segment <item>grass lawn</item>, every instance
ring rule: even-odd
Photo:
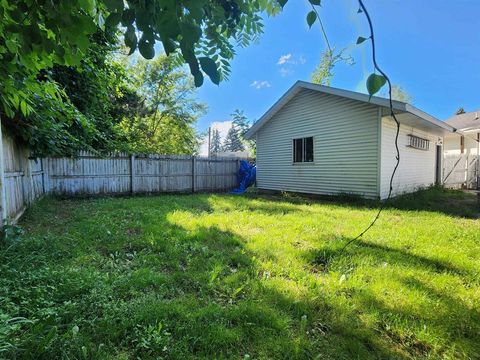
[[[0,358],[65,359],[184,359],[192,358],[281,359],[480,359],[480,211],[473,196],[458,192],[431,189],[395,200],[362,240],[341,253],[338,248],[368,225],[376,211],[376,203],[358,200],[312,200],[291,196],[170,195],[146,197],[79,200],[44,199],[28,211],[21,224],[26,230],[20,241],[0,246]]]

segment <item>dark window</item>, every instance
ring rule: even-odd
[[[293,161],[296,162],[302,162],[303,144],[303,139],[294,139],[293,142],[293,148],[294,146],[293,154],[294,156]]]
[[[309,137],[304,139],[305,145],[305,154],[304,161],[307,162],[313,162],[314,153],[313,150],[313,137]]]
[[[307,137],[305,138],[293,139],[293,163],[308,162],[313,162],[314,160],[313,137]]]

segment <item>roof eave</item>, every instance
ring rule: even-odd
[[[259,120],[246,132],[245,137],[246,139],[251,140],[255,134],[264,124],[270,118],[290,100],[294,96],[301,90],[300,81],[297,81],[290,87],[280,99],[275,102]]]
[[[302,81],[297,81],[247,132],[245,136],[248,139],[252,139],[256,132],[262,128],[285,104],[302,89],[307,89],[359,101],[386,108],[390,108],[390,100],[383,98],[341,89],[334,88]],[[456,132],[455,128],[418,109],[411,105],[400,101],[392,100],[392,108],[397,111],[410,113],[440,128],[445,131],[452,132]]]

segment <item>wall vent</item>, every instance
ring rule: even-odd
[[[409,135],[409,145],[407,146],[420,150],[428,151],[429,150],[430,140],[426,139],[410,134]]]

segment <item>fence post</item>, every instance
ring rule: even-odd
[[[196,182],[195,165],[196,167],[195,155],[192,155],[192,193],[195,193],[196,189]]]
[[[42,180],[44,196],[50,193],[49,169],[48,168],[49,162],[49,158],[41,158],[42,179]]]
[[[28,148],[24,148],[23,155],[23,162],[24,168],[23,166],[24,177],[23,181],[26,182],[26,193],[27,193],[25,206],[26,205],[27,206],[32,204],[34,200],[34,192],[33,177],[31,169],[30,155],[30,151]]]
[[[135,192],[135,166],[134,168],[135,162],[135,156],[133,153],[130,158],[130,166],[131,184],[131,194],[133,195]]]
[[[6,221],[7,217],[6,192],[5,179],[4,159],[3,146],[3,135],[2,131],[1,118],[0,119],[0,213],[0,227],[4,225]]]

